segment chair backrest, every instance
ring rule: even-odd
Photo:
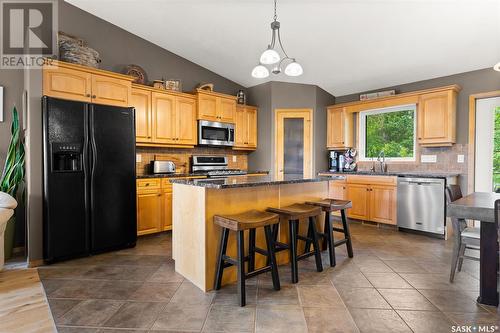
[[[446,192],[445,190],[446,194],[447,204],[448,204],[459,199],[463,197],[460,186],[458,185],[447,185]]]
[[[446,200],[447,204],[457,200],[463,197],[462,194],[461,189],[459,185],[447,185],[446,190],[445,188]],[[462,231],[466,228],[466,221],[463,219],[459,219],[455,217],[451,217],[451,219],[453,230],[454,237],[456,242],[460,243],[461,235]]]

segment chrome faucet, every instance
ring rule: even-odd
[[[378,156],[377,160],[380,164],[380,169],[381,173],[385,173],[386,172],[386,168],[385,155],[384,151],[380,151],[379,155]]]

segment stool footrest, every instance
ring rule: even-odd
[[[260,268],[250,272],[249,271],[246,275],[245,273],[245,278],[250,278],[266,272],[271,271],[271,266],[266,266],[261,268]]]
[[[260,254],[264,256],[268,256],[268,251],[265,250],[260,248],[255,247],[255,252]]]
[[[307,252],[300,255],[297,255],[297,260],[300,260],[305,259],[311,256],[314,256],[315,254],[315,252],[313,251],[309,251],[311,252]]]
[[[306,237],[307,236],[297,235],[297,239],[304,241],[312,241],[312,238]]]
[[[333,227],[333,229],[332,227],[333,231],[338,231],[336,232],[344,233],[345,235],[345,230],[341,228]]]
[[[335,241],[334,244],[335,247],[342,245],[346,243],[347,243],[348,240],[347,239],[343,239],[341,240]]]
[[[238,265],[238,261],[229,256],[225,255],[223,257],[224,265],[230,264],[226,267],[234,266],[232,265],[236,266]]]
[[[287,250],[289,249],[289,245],[288,244],[276,241],[275,244],[275,252],[277,252]]]

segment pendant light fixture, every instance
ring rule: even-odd
[[[494,70],[500,72],[500,62],[495,65],[493,67]]]
[[[285,51],[281,41],[280,32],[280,23],[277,19],[276,6],[276,0],[274,0],[274,19],[271,24],[272,34],[271,42],[261,56],[259,63],[252,71],[252,76],[256,78],[265,78],[269,76],[269,69],[264,65],[274,65],[272,71],[273,74],[278,74],[282,72],[282,65],[288,62],[284,71],[287,76],[300,76],[303,72],[302,66],[293,58],[289,57]],[[279,53],[275,50],[276,40],[284,56],[282,59]]]

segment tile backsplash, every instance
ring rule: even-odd
[[[186,148],[173,148],[151,147],[136,147],[136,155],[140,155],[140,162],[138,158],[136,165],[136,175],[142,175],[151,173],[150,168],[150,162],[156,159],[163,160],[172,160],[176,165],[176,173],[185,173],[190,172],[190,157],[193,155],[224,155],[228,157],[228,168],[247,170],[248,166],[248,160],[247,156],[249,152],[245,151],[239,151],[228,148],[197,147],[188,149]]]
[[[454,172],[459,173],[462,177],[466,177],[467,173],[467,160],[468,144],[455,144],[450,147],[439,147],[435,148],[427,147],[421,147],[417,155],[417,161],[413,162],[388,162],[387,167],[388,171],[399,172],[411,171],[434,172]],[[358,170],[363,171],[371,170],[372,162],[357,162]],[[432,161],[435,155],[435,162],[425,163],[421,163],[421,155],[425,156],[424,160]],[[464,155],[464,161],[462,164],[457,162],[458,155]],[[377,164],[376,159],[375,162]]]

